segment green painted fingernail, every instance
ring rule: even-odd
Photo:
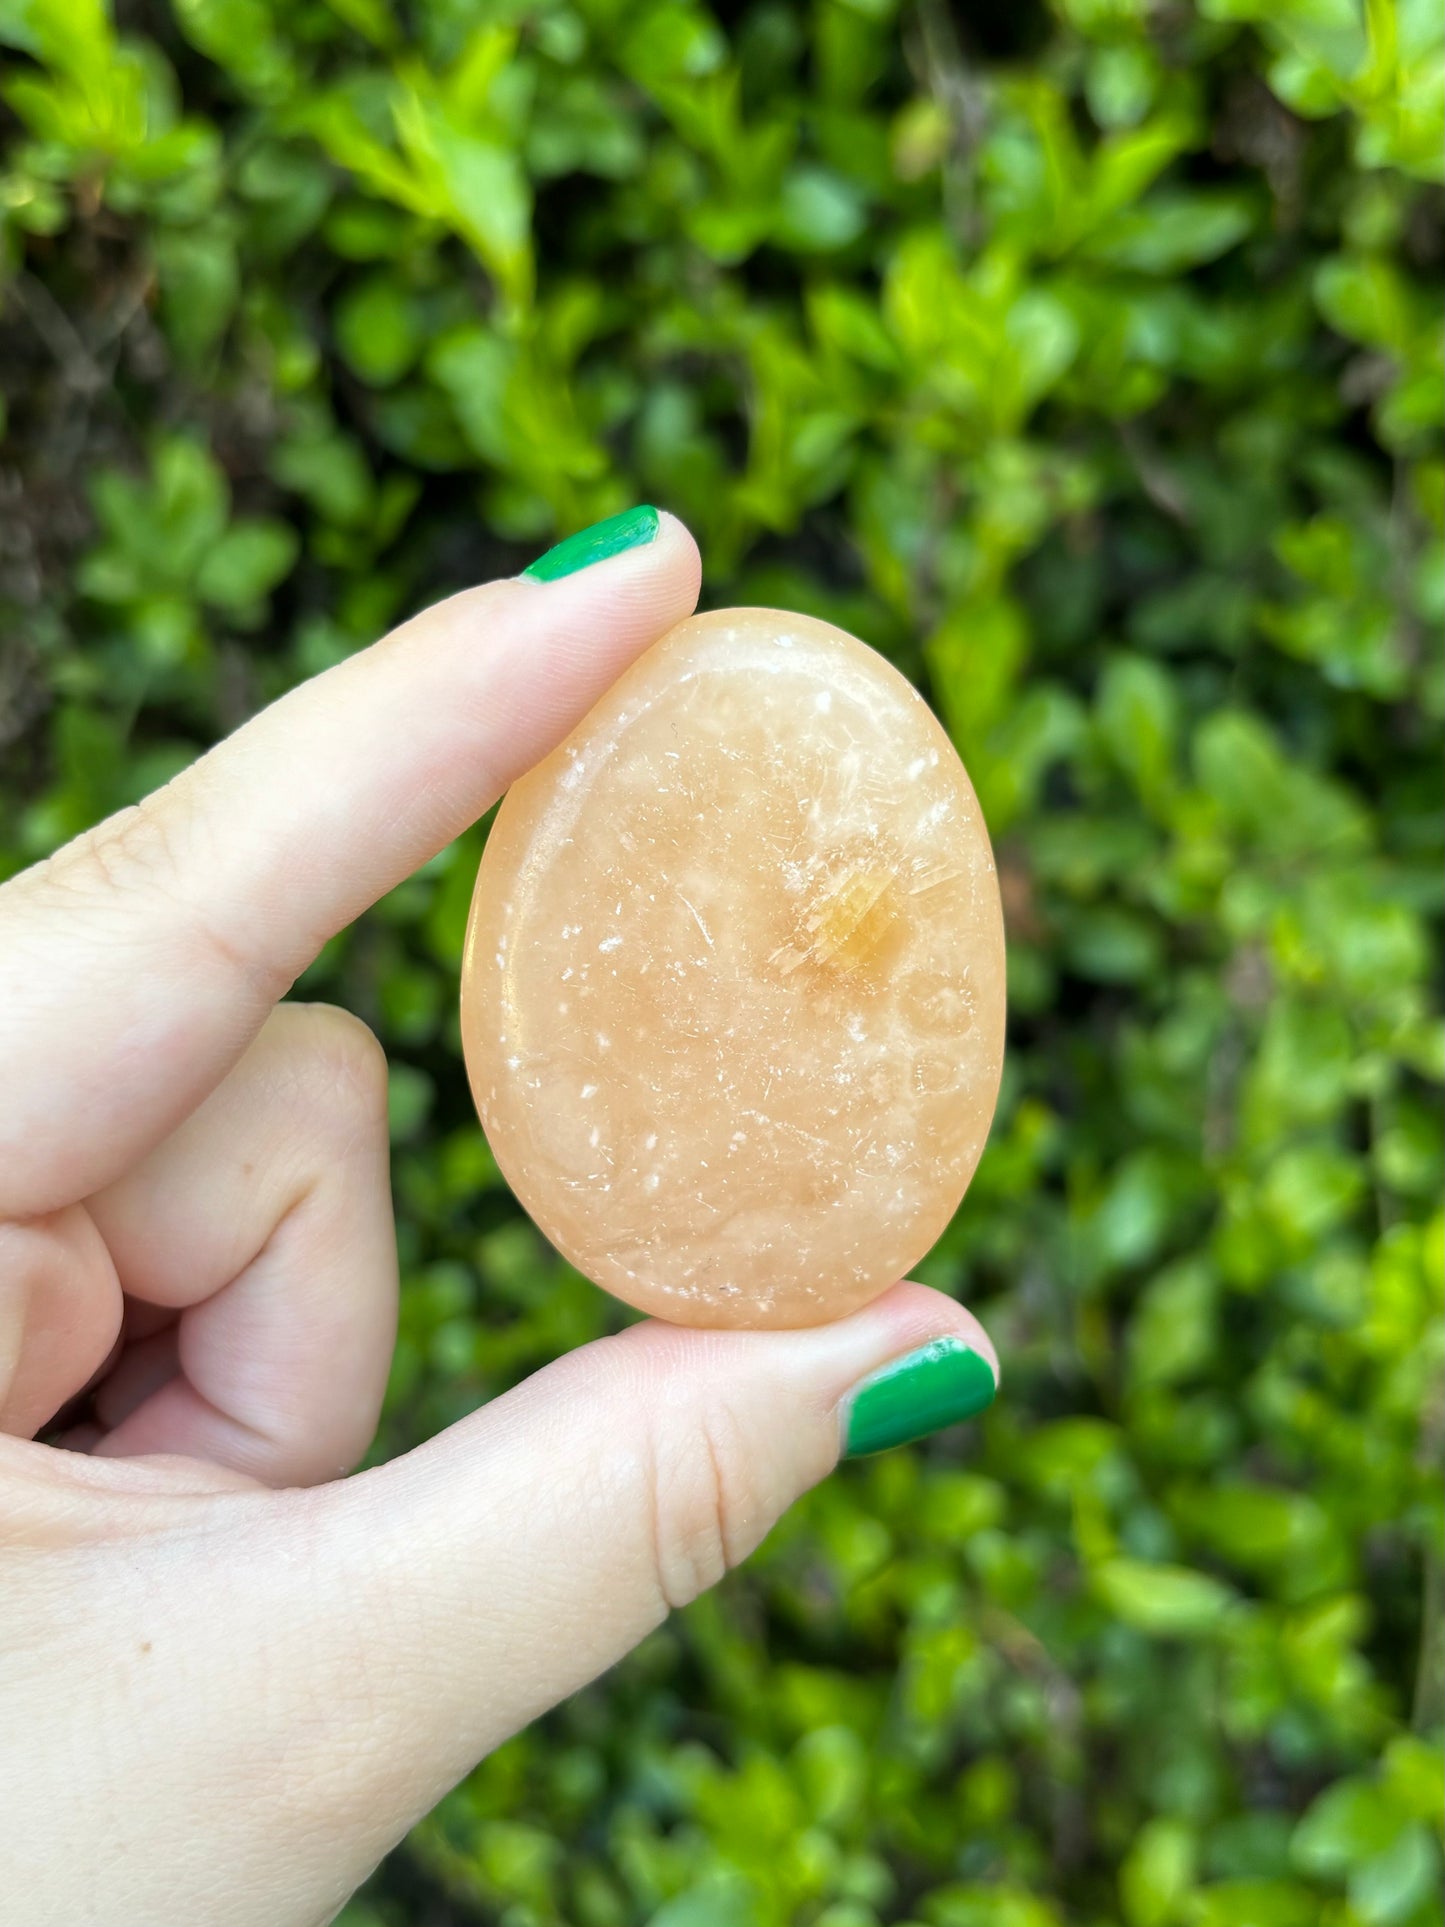
[[[889,1363],[859,1383],[847,1408],[845,1456],[869,1455],[917,1440],[980,1413],[993,1401],[998,1385],[987,1359],[956,1337],[942,1337]]]
[[[569,536],[548,550],[522,572],[532,579],[548,582],[567,576],[593,564],[653,541],[658,533],[660,518],[657,509],[649,505],[639,505],[598,522]]]

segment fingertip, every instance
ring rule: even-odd
[[[701,589],[702,567],[700,551],[696,540],[689,528],[680,518],[665,510],[659,512],[658,551],[662,564],[676,580],[679,597],[686,604],[683,613],[690,613],[695,606]]]
[[[936,1338],[956,1338],[984,1358],[992,1371],[996,1385],[1001,1382],[1001,1368],[997,1350],[980,1320],[969,1309],[945,1293],[911,1280],[906,1280],[889,1289],[862,1316],[875,1315],[886,1323],[891,1336],[896,1334],[898,1355]]]
[[[837,1408],[862,1378],[941,1341],[966,1348],[985,1363],[997,1389],[1001,1375],[997,1351],[978,1317],[945,1292],[904,1280],[864,1307],[832,1322],[792,1329],[745,1329],[681,1326],[650,1318],[605,1341],[582,1349],[560,1365],[596,1382],[624,1380],[630,1404],[682,1403],[689,1406],[712,1394],[744,1397],[748,1387],[763,1387],[765,1410],[791,1427],[800,1414],[826,1428]]]
[[[680,605],[674,620],[694,607],[701,584],[701,560],[696,541],[684,523],[672,513],[643,503],[567,535],[532,561],[511,581],[554,598],[569,598],[578,591],[593,597],[605,587],[607,594],[632,591],[645,602],[651,602],[660,594]]]
[[[595,609],[608,611],[609,620],[635,627],[654,640],[694,611],[701,588],[701,560],[698,544],[686,524],[667,510],[654,510],[654,530],[646,541],[610,553],[549,585],[554,592],[570,591]]]
[[[544,586],[548,591],[604,614],[610,624],[651,642],[694,611],[701,588],[701,559],[697,542],[685,524],[670,512],[657,510],[654,532],[646,542],[608,554]]]

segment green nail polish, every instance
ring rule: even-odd
[[[523,574],[532,579],[549,582],[579,571],[585,567],[655,540],[660,524],[658,509],[648,505],[641,505],[607,518],[573,534],[551,548],[524,570]]]
[[[891,1362],[862,1381],[853,1392],[847,1414],[845,1456],[869,1455],[917,1440],[982,1412],[993,1400],[998,1385],[988,1362],[959,1339],[945,1336]]]

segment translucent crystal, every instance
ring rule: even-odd
[[[999,1086],[1004,1032],[1004,942],[997,880],[986,829],[966,774],[939,722],[905,679],[872,649],[824,622],[767,609],[700,615],[682,623],[632,666],[555,753],[511,789],[492,828],[477,882],[464,961],[462,1029],[471,1084],[496,1161],[540,1228],[578,1269],[621,1299],[676,1323],[800,1327],[844,1314],[891,1285],[933,1245],[958,1205],[984,1145]]]

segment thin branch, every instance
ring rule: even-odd
[[[20,273],[11,280],[10,286],[23,312],[38,336],[57,362],[67,383],[75,392],[88,398],[107,387],[108,377],[71,321],[42,282],[27,273]]]
[[[951,226],[968,248],[978,242],[978,217],[973,188],[974,156],[986,130],[988,100],[985,84],[970,72],[947,0],[919,0],[918,11],[927,84],[947,117],[953,132],[952,149],[944,164],[944,198]]]
[[[1120,439],[1135,468],[1137,476],[1147,498],[1164,514],[1185,528],[1192,527],[1195,518],[1192,508],[1177,479],[1161,460],[1135,422],[1123,421],[1117,426]]]

